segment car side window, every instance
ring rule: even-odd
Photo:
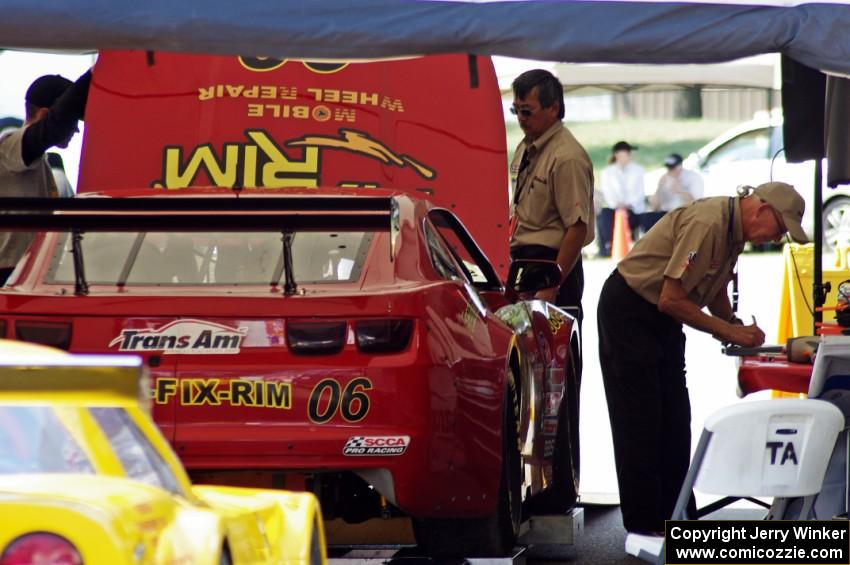
[[[443,242],[430,222],[426,220],[423,225],[424,233],[430,259],[435,269],[440,276],[447,280],[463,280],[465,279],[452,259],[450,253],[445,247]]]
[[[737,161],[765,159],[770,158],[770,141],[768,128],[759,128],[742,134],[728,141],[716,149],[708,156],[703,164],[703,168],[708,168],[719,164]]]
[[[436,227],[456,261],[460,264],[471,283],[476,285],[488,282],[482,270],[475,262],[466,249],[459,241],[456,233],[450,229],[446,228]]]
[[[176,478],[167,464],[149,441],[142,431],[138,428],[123,408],[89,408],[90,412],[98,423],[108,440],[125,471],[127,477],[164,489],[176,494],[183,495]]]
[[[37,473],[69,473],[94,474],[94,468],[85,453],[51,407],[43,406],[0,406],[0,474]]]
[[[502,290],[502,284],[498,276],[471,236],[457,218],[447,210],[441,209],[434,209],[429,212],[429,218],[444,244],[462,270],[467,280],[478,290]]]

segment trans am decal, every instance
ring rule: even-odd
[[[410,443],[410,436],[353,436],[348,439],[343,449],[343,454],[349,456],[393,456],[402,455],[406,450]]]
[[[109,347],[117,346],[121,352],[160,352],[164,354],[239,354],[242,342],[247,332],[247,328],[235,328],[202,320],[184,319],[168,323],[157,329],[123,329],[121,334],[110,342]]]
[[[211,144],[207,143],[197,146],[185,155],[183,146],[167,146],[163,147],[162,178],[151,182],[152,188],[180,189],[194,185],[200,172],[204,171],[214,186],[232,187],[238,184],[246,188],[316,187],[321,184],[321,150],[342,150],[376,160],[385,165],[412,168],[422,179],[433,180],[436,176],[436,171],[408,155],[398,154],[366,132],[342,128],[337,136],[307,135],[285,141],[282,146],[302,149],[301,159],[290,156],[264,129],[246,129],[244,135],[248,138],[247,142],[224,143],[220,154],[216,154]],[[377,184],[363,181],[372,186]]]

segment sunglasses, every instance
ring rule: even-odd
[[[518,115],[522,117],[527,118],[534,114],[539,108],[535,109],[523,108],[519,108],[513,104],[510,108],[510,113],[514,115]]]

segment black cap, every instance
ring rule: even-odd
[[[26,102],[38,108],[49,108],[73,83],[69,80],[59,75],[45,75],[38,78],[31,84],[26,93],[25,98]]]
[[[632,145],[625,141],[617,141],[612,148],[612,153],[616,153],[616,152],[625,150],[626,151],[633,151],[638,149],[638,147]]]
[[[665,158],[664,163],[665,167],[671,169],[676,167],[682,164],[684,158],[680,154],[672,153]]]

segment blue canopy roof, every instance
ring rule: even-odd
[[[382,57],[452,52],[501,55],[572,62],[679,63],[717,62],[768,52],[781,52],[808,66],[837,73],[850,74],[850,6],[839,3],[764,2],[736,3],[720,0],[715,3],[691,2],[564,0],[537,0],[490,2],[403,0],[238,0],[73,0],[4,0],[0,3],[5,17],[0,18],[0,48],[95,50],[111,48],[198,52],[321,59]]]

